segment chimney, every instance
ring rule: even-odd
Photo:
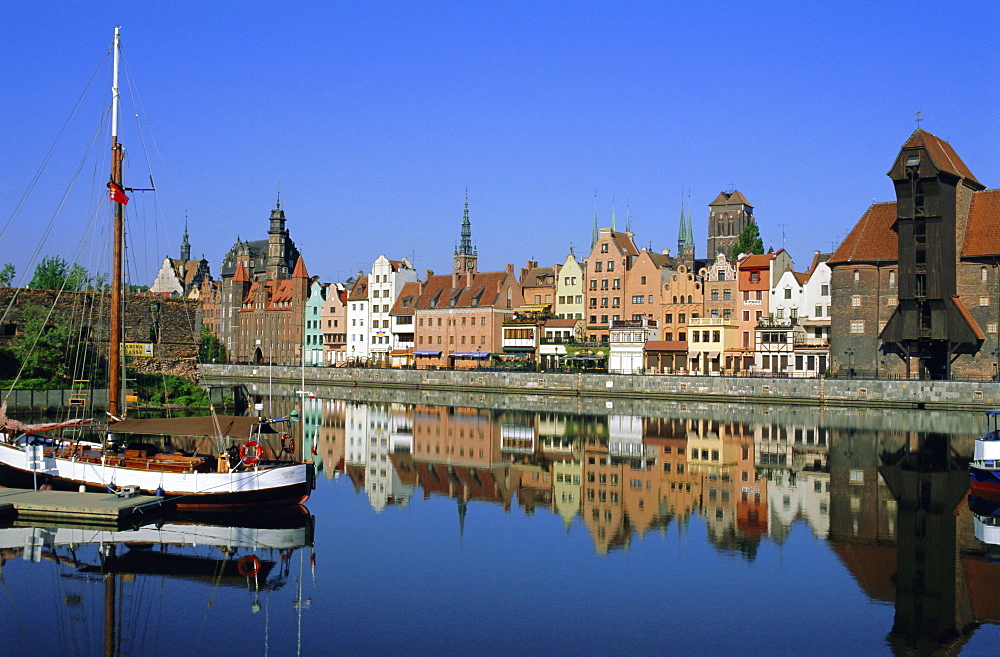
[[[427,269],[429,270],[425,270],[425,282],[429,282],[429,280],[434,276],[434,272],[435,271]]]

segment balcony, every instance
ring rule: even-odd
[[[688,322],[689,326],[731,326],[737,324],[732,318],[722,318],[700,317],[698,318],[690,318]]]
[[[611,324],[611,328],[642,328],[646,327],[655,328],[657,327],[657,320],[613,320]]]

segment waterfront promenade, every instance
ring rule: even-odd
[[[543,373],[469,370],[465,371],[362,368],[290,367],[259,365],[198,365],[202,384],[226,381],[291,384],[353,387],[384,388],[402,390],[434,389],[444,391],[632,399],[853,407],[972,411],[1000,407],[1000,384],[992,381],[936,381],[877,379],[790,378]]]

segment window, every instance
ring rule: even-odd
[[[827,284],[822,284],[821,287],[821,295],[824,296],[829,296],[829,285]]]
[[[637,304],[643,304],[646,298],[642,295],[636,295],[632,297],[632,303]]]
[[[686,323],[686,314],[684,313],[679,313],[678,316],[678,323],[682,323],[680,324]]]
[[[823,307],[819,305],[815,306],[815,312],[814,316],[818,318],[823,316],[822,311],[823,311]]]
[[[860,282],[860,274],[859,270],[853,270],[853,279],[856,284]]]
[[[979,306],[984,307],[990,306],[989,305],[989,298],[987,297],[980,297],[979,302]]]
[[[601,246],[601,253],[607,253],[608,251],[608,245],[607,243],[603,243]]]
[[[889,285],[890,287],[894,287],[896,282],[896,273],[894,270],[890,270],[889,273]]]
[[[640,284],[643,285],[647,284],[646,283],[646,276],[642,276],[640,280]]]
[[[592,308],[596,307],[597,303],[597,299],[596,297],[592,297],[591,299],[590,297],[590,307]]]
[[[852,307],[860,307],[861,305],[861,296],[859,295],[853,295],[851,299],[851,303]]]
[[[758,271],[752,271],[750,274],[750,282],[755,283],[756,283],[760,281],[760,272]]]
[[[990,323],[988,324],[987,325],[987,333],[991,333],[993,334],[997,333],[997,323]]]
[[[612,286],[613,289],[620,289],[621,285],[620,283],[620,279],[615,278],[617,279],[613,279]]]
[[[725,279],[725,274],[724,270],[721,269],[717,271],[717,280],[720,281],[724,281]]]
[[[700,342],[700,333],[697,331],[693,331],[692,334],[692,340],[695,344],[696,343]]]
[[[719,299],[719,292],[716,288],[711,291],[710,297],[712,301],[718,301]]]
[[[612,302],[612,307],[616,308],[620,307],[620,297],[613,297]]]
[[[615,264],[613,260],[609,260],[607,263],[607,271],[614,271],[614,266]]]
[[[859,485],[864,483],[864,471],[859,469],[851,469],[850,472],[850,483],[852,484]]]
[[[720,331],[716,330],[714,330],[712,334],[713,336],[713,342],[719,343],[721,340],[721,336]]]
[[[595,272],[599,272],[603,271],[603,263],[599,261],[596,261],[594,265],[594,270]]]
[[[596,290],[597,288],[597,281],[596,279],[592,279],[591,281],[590,279],[590,289],[592,290]]]
[[[669,324],[673,323],[673,314],[671,313],[667,313],[669,314],[665,314],[665,323]]]
[[[750,320],[750,311],[743,311],[743,321],[745,322],[749,322]]]
[[[855,334],[864,334],[864,320],[855,320],[850,322],[850,333]]]
[[[723,319],[727,320],[731,319],[732,310],[728,308],[724,308],[726,309],[723,309]]]
[[[732,293],[731,289],[727,288],[723,290],[723,300],[731,300],[732,298]]]
[[[988,271],[986,267],[982,267],[981,270],[981,281],[984,283],[988,282]]]

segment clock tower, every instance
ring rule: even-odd
[[[466,189],[466,197],[461,232],[461,239],[460,244],[456,247],[454,255],[454,273],[477,273],[477,252],[471,241],[471,223],[469,218],[468,195],[468,189]]]

